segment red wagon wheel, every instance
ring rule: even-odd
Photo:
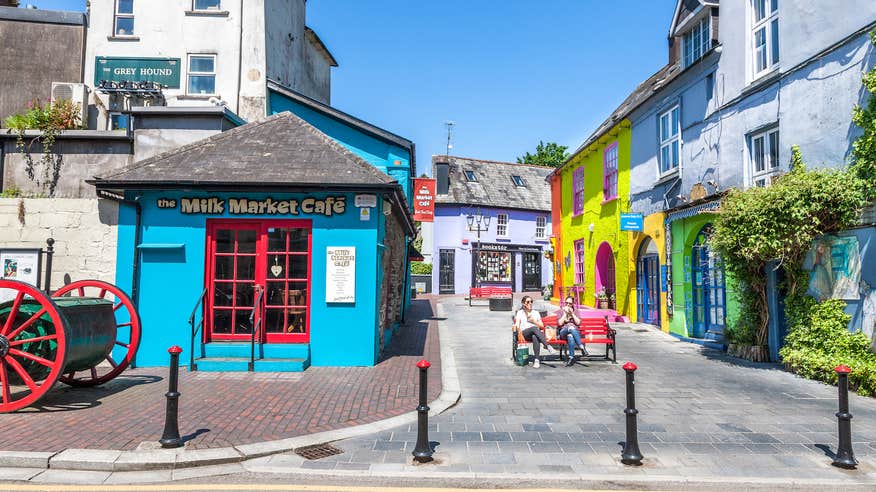
[[[28,406],[42,397],[55,383],[63,369],[67,343],[60,311],[51,298],[33,286],[22,282],[0,279],[0,292],[15,295],[11,301],[0,303],[0,413],[10,412]]]
[[[54,293],[54,297],[68,296],[95,297],[110,300],[113,304],[117,330],[116,334],[115,347],[121,347],[125,351],[123,357],[114,358],[111,352],[105,359],[106,364],[101,364],[82,372],[78,377],[74,371],[64,374],[59,378],[63,383],[73,386],[94,386],[110,381],[126,369],[130,364],[138,348],[141,331],[141,322],[131,299],[119,288],[109,283],[97,280],[79,280],[66,285]]]

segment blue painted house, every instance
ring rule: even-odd
[[[379,152],[370,135],[363,137],[338,120],[305,105],[295,108],[346,141],[343,145],[303,119],[286,111],[141,161],[117,173],[92,180],[100,195],[123,197],[119,215],[117,284],[136,298],[144,329],[136,362],[140,366],[166,365],[168,346],[195,347],[183,353],[182,361],[189,361],[193,354],[199,370],[247,370],[251,351],[255,351],[255,371],[302,370],[309,366],[366,366],[375,364],[407,308],[409,290],[407,248],[414,231],[406,195],[411,187],[361,156],[361,145],[394,164],[395,155]],[[193,309],[204,328],[193,337],[187,320]],[[397,176],[409,176],[409,167],[400,164]]]

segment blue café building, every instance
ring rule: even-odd
[[[414,151],[411,142],[276,85],[270,92],[273,115],[141,161],[118,172],[90,180],[101,196],[120,199],[116,283],[135,299],[142,322],[141,342],[135,361],[137,366],[166,366],[168,346],[182,346],[181,364],[195,363],[198,370],[246,371],[253,351],[255,371],[303,371],[309,366],[373,366],[404,318],[410,299],[409,247],[415,231],[409,208]],[[194,336],[188,319],[194,310],[196,332]]]

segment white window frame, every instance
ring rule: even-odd
[[[692,28],[683,34],[682,39],[682,56],[683,68],[687,68],[705,55],[711,48],[711,16],[709,14]]]
[[[509,219],[508,214],[500,213],[496,215],[497,233],[497,237],[508,237],[509,233]]]
[[[133,23],[135,18],[134,13],[134,0],[131,1],[131,13],[119,13],[119,6],[120,0],[115,0],[115,4],[113,22],[113,37],[134,37],[134,28],[132,25],[132,32],[123,34],[119,33],[118,23],[119,19],[131,19]]]
[[[198,8],[197,4],[199,0],[192,0],[192,11],[197,12],[214,12],[221,11],[221,0],[220,0],[215,8]]]
[[[535,239],[546,239],[546,229],[547,221],[546,216],[536,216],[535,235]]]
[[[658,147],[658,175],[661,177],[677,172],[682,162],[681,152],[682,146],[681,136],[680,105],[678,104],[659,114],[657,119]],[[668,131],[664,132],[664,117]],[[667,158],[670,164],[665,167],[664,162]],[[675,163],[673,166],[673,149],[675,154]],[[673,113],[675,117],[675,123],[673,126]],[[665,157],[664,155],[664,149],[668,149]],[[674,148],[672,143],[676,144]]]
[[[758,187],[770,186],[773,177],[778,175],[781,171],[779,159],[779,152],[781,143],[779,131],[779,127],[770,127],[770,128],[750,134],[748,139],[749,149],[749,158],[751,177],[751,186]],[[763,169],[758,170],[759,160],[762,165]]]
[[[777,67],[780,59],[778,49],[779,40],[778,23],[778,0],[750,0],[751,33],[750,38],[751,47],[752,79],[757,79],[762,75],[771,71]],[[759,21],[757,18],[759,7],[762,3],[763,7],[763,16]],[[758,35],[761,31],[763,35],[763,45],[758,46]],[[758,66],[763,63],[762,67]]]
[[[208,53],[191,53],[187,55],[186,76],[186,82],[185,89],[187,95],[196,96],[214,96],[218,94],[216,91],[217,85],[217,66],[218,58],[216,54]],[[193,76],[205,76],[212,75],[214,79],[214,93],[196,93],[190,92],[190,77]],[[208,57],[213,58],[213,72],[195,72],[191,71],[191,62],[193,57]]]

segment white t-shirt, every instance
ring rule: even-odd
[[[538,325],[531,322],[527,319],[527,314],[524,309],[520,309],[517,313],[515,319],[515,324],[521,332],[529,328],[534,327],[538,328]],[[540,312],[533,310],[530,313],[530,317],[534,320],[541,321]]]

